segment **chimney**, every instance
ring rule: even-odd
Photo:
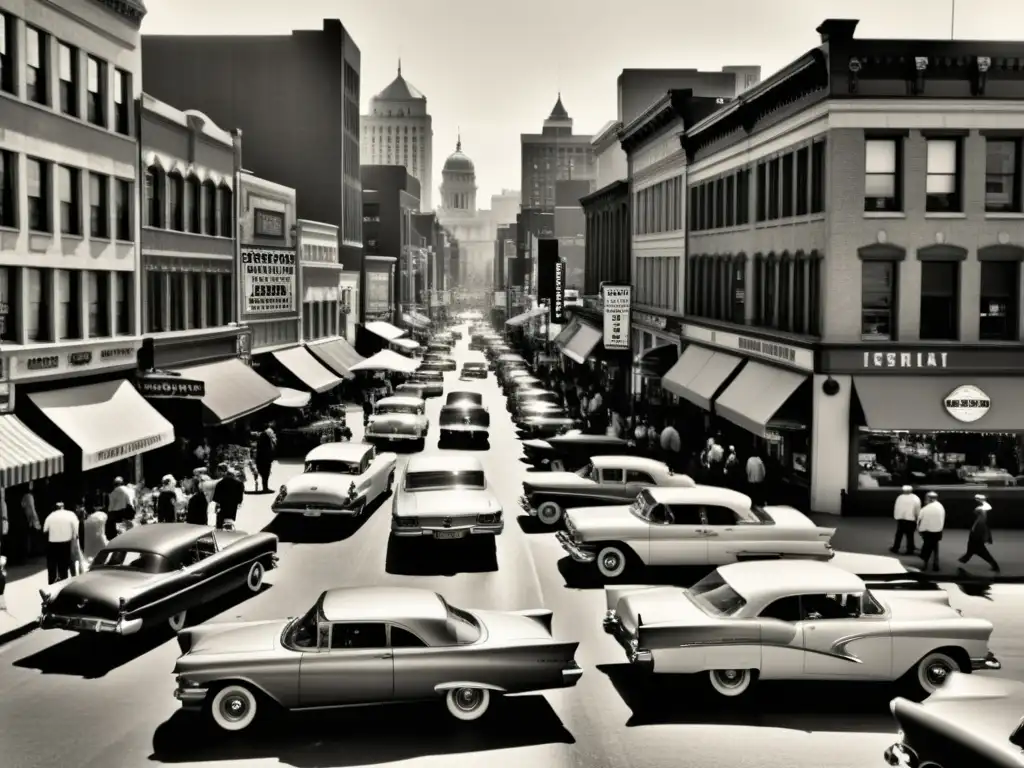
[[[831,41],[840,42],[847,42],[853,39],[856,28],[859,22],[857,19],[827,19],[815,30],[820,34],[821,43],[827,43]]]

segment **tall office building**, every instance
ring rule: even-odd
[[[361,115],[361,161],[363,165],[401,165],[420,182],[422,211],[432,210],[432,120],[427,110],[427,98],[403,78],[400,60],[396,78],[383,90],[370,99],[369,114]]]
[[[555,181],[575,179],[596,180],[596,167],[591,135],[573,134],[573,121],[565,109],[560,94],[550,116],[544,122],[540,134],[521,134],[521,199],[523,207],[553,211],[556,203]]]

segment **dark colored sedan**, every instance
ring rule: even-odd
[[[481,362],[470,362],[463,365],[460,375],[460,379],[486,379],[488,376],[488,370],[486,364]]]

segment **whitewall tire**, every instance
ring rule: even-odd
[[[220,689],[213,697],[210,707],[210,716],[216,726],[225,731],[232,732],[239,732],[250,726],[256,718],[258,707],[258,703],[255,694],[248,688],[242,685],[232,684]]]
[[[754,674],[752,670],[711,670],[708,675],[712,687],[718,694],[728,697],[739,697],[748,691],[754,682]]]
[[[489,707],[491,699],[491,690],[476,688],[458,688],[449,690],[446,695],[446,703],[448,710],[452,716],[461,721],[475,721],[484,715]]]
[[[598,570],[601,575],[606,578],[616,578],[620,576],[625,572],[628,565],[628,561],[626,553],[620,548],[616,546],[605,546],[598,553],[595,562]]]
[[[265,573],[265,569],[262,563],[258,562],[252,563],[246,578],[246,586],[249,591],[255,594],[260,592],[262,587]]]
[[[930,695],[943,686],[953,672],[960,671],[960,667],[955,660],[945,653],[933,652],[928,654],[919,661],[916,667],[916,680],[918,688],[925,694]]]
[[[175,632],[179,632],[185,627],[187,620],[187,611],[184,610],[168,618],[168,626]]]
[[[544,501],[537,509],[537,519],[545,525],[550,526],[558,525],[564,512],[561,507],[557,502],[551,501]]]

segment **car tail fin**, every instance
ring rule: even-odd
[[[653,588],[654,587],[643,585],[622,585],[613,587],[605,587],[606,603],[606,609],[610,611],[616,609],[621,598],[633,593]]]
[[[528,610],[516,611],[517,614],[534,620],[543,627],[546,632],[550,635],[553,631],[552,627],[553,623],[553,611],[546,609],[526,609]]]
[[[193,646],[193,635],[191,630],[187,629],[183,629],[177,633],[177,642],[182,655],[187,655]]]

